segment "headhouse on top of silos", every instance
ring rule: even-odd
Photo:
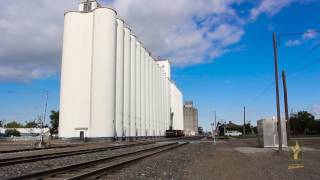
[[[61,78],[60,113],[59,138],[98,138],[111,139],[119,137],[139,137],[164,136],[171,123],[171,114],[174,114],[173,126],[177,129],[183,130],[183,97],[181,92],[170,79],[170,61],[155,59],[139,40],[128,26],[122,19],[118,18],[115,10],[103,7],[94,0],[80,1],[78,11],[65,12]]]

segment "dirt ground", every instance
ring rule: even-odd
[[[106,179],[187,179],[198,180],[205,179],[230,180],[234,179],[245,180],[267,180],[271,179],[278,180],[285,180],[320,179],[320,139],[309,139],[305,141],[302,160],[298,162],[293,161],[289,152],[287,151],[280,153],[273,149],[267,148],[256,148],[257,143],[255,138],[245,140],[220,140],[215,147],[212,142],[207,140],[190,142],[190,144],[175,150],[164,153],[139,162],[131,166],[104,177]],[[289,169],[289,164],[298,164],[303,167],[293,169]]]

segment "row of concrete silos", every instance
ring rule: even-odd
[[[167,129],[169,129],[170,123],[171,102],[176,93],[172,93],[172,84],[167,76],[154,58],[133,33],[125,22],[117,17],[116,11],[110,8],[97,7],[86,11],[73,11],[65,13],[64,35],[61,80],[60,115],[59,136],[63,138],[76,138],[80,137],[97,138],[131,137],[164,136]],[[182,96],[180,97],[182,105]]]

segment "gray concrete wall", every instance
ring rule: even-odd
[[[196,108],[192,107],[188,107],[184,106],[184,131],[186,135],[198,135],[198,110]]]

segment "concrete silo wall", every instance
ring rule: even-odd
[[[129,137],[133,138],[151,136],[164,136],[170,125],[170,110],[174,111],[174,129],[183,130],[182,99],[182,95],[178,88],[171,82],[168,67],[165,71],[158,62],[133,33],[125,22],[117,17],[115,11],[109,8],[104,8],[98,7],[89,11],[70,12],[66,13],[65,20],[61,78],[60,119],[59,136],[63,138],[78,138],[81,136],[89,138],[99,138],[116,139]]]

